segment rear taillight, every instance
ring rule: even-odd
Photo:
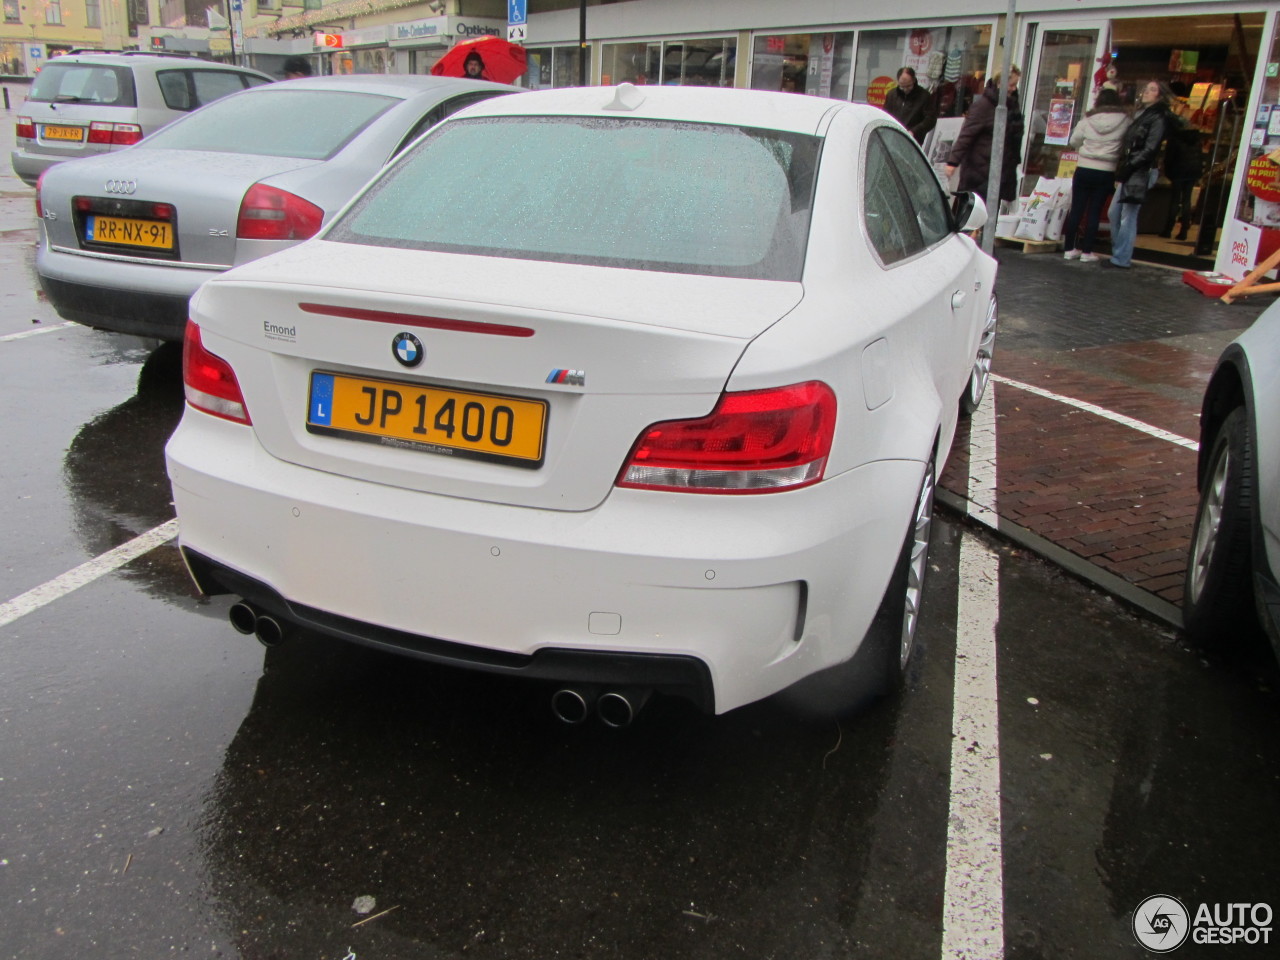
[[[237,379],[230,365],[224,360],[203,348],[199,326],[189,320],[186,327],[183,354],[183,373],[186,401],[194,407],[207,413],[243,424],[251,423]]]
[[[43,211],[42,194],[42,188],[45,177],[48,172],[49,168],[47,168],[39,174],[35,190],[35,206],[38,219],[42,219],[44,215]]]
[[[660,422],[643,431],[617,481],[618,486],[702,493],[767,493],[809,485],[821,481],[833,439],[837,404],[833,391],[824,383],[813,381],[775,389],[724,394],[711,414],[701,419]]]
[[[237,237],[244,239],[285,240],[304,240],[314,235],[321,227],[324,213],[321,208],[298,196],[265,184],[256,184],[247,191],[240,207],[237,224]]]
[[[25,117],[19,116],[16,121],[16,137],[20,139],[35,139],[36,136],[34,123],[31,117]]]
[[[126,123],[92,122],[89,129],[88,142],[93,144],[121,146],[131,145],[140,141],[143,135],[140,125]]]

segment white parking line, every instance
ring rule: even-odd
[[[1003,907],[1003,870],[998,710],[996,629],[999,617],[999,557],[974,536],[964,532],[960,549],[949,809],[943,911],[942,960],[998,960],[1004,956]],[[969,501],[971,514],[993,526],[996,465],[994,434],[996,392],[989,386],[985,403],[974,414],[971,424]]]
[[[178,534],[178,521],[174,518],[95,558],[0,605],[0,628],[26,615],[117,569],[151,550],[173,539]]]
[[[48,326],[42,326],[17,333],[0,336],[0,342],[14,341],[28,338],[51,332],[75,325],[73,321],[68,321]]]
[[[1048,391],[1044,389],[993,374],[991,380],[1043,397],[1060,402],[1129,427],[1150,436],[1170,442],[1191,450],[1199,450],[1198,442],[1090,403]]]

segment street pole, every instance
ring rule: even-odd
[[[580,35],[579,60],[579,86],[587,86],[587,41],[586,32],[587,0],[580,0],[579,31]]]
[[[1005,152],[1004,145],[1006,131],[1008,127],[1008,113],[1009,83],[1012,65],[1012,45],[1014,41],[1014,24],[1016,0],[1009,0],[1004,30],[1001,78],[997,91],[997,106],[993,125],[991,155],[987,188],[988,206],[988,220],[983,232],[981,248],[988,254],[992,254],[1000,207],[1000,185],[1002,180]]]

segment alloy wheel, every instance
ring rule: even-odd
[[[926,472],[912,522],[912,539],[907,567],[907,579],[899,654],[899,668],[905,668],[913,650],[927,568],[935,483],[933,465],[931,461]]]
[[[1202,593],[1221,527],[1230,463],[1229,445],[1224,444],[1211,472],[1203,494],[1196,531],[1193,572],[1188,585],[1191,601],[1198,601]]]
[[[968,405],[970,409],[977,409],[981,402],[990,380],[994,351],[998,313],[997,302],[993,296],[989,302],[982,333],[971,374],[968,389]]]

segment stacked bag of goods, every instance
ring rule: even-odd
[[[1016,239],[1039,242],[1055,242],[1061,240],[1064,222],[1070,209],[1072,182],[1070,178],[1056,178],[1041,177],[1031,195],[1021,200],[1017,225],[1012,236]]]

